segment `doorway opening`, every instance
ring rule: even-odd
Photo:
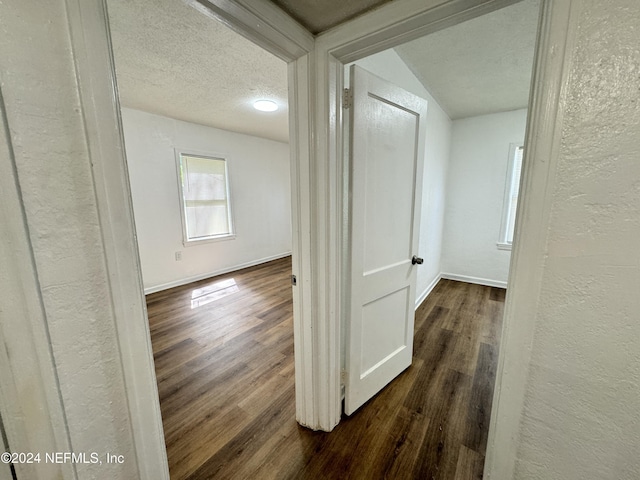
[[[426,121],[419,128],[427,130],[421,220],[418,244],[407,249],[401,237],[396,245],[408,263],[413,252],[426,261],[418,269],[415,324],[414,365],[395,379],[395,372],[386,380],[392,382],[377,395],[391,395],[386,389],[394,390],[407,415],[423,414],[433,423],[421,430],[422,459],[429,458],[429,452],[440,451],[441,456],[418,461],[414,475],[429,477],[447,471],[443,478],[452,478],[463,470],[469,475],[482,475],[496,373],[522,164],[540,7],[539,0],[526,0],[355,61],[344,67],[345,86],[353,90],[359,86],[352,78],[352,64],[366,70],[371,76],[428,101]],[[342,326],[342,368],[349,378],[365,378],[372,374],[357,363],[360,339],[368,336],[389,343],[389,327],[381,322],[362,325],[348,316],[364,282],[379,290],[379,285],[347,263],[344,276],[351,279]],[[358,152],[352,151],[362,128],[352,110],[367,107],[355,100],[361,93],[350,90],[345,96],[345,172],[350,216],[346,222],[351,239],[360,233],[355,195],[359,182]],[[406,183],[393,192],[393,171],[367,193],[368,198],[383,198],[392,205],[409,189]],[[380,148],[389,148],[388,169],[394,169],[400,153],[387,143]],[[375,119],[368,131],[376,134],[382,122],[380,110],[365,116]],[[349,251],[365,256],[366,249],[350,245]],[[389,316],[388,324],[401,323],[401,315]],[[389,224],[396,224],[401,213],[389,215]],[[362,409],[380,402],[375,395]],[[382,97],[369,93],[371,103]],[[348,385],[344,402],[350,402]],[[410,264],[404,271],[412,272]]]
[[[287,64],[248,40],[184,2],[107,0],[127,163],[162,420],[171,479],[211,476],[216,470],[216,460],[235,438],[262,427],[262,419],[275,405],[282,406],[283,421],[295,424],[294,364],[293,342],[291,189],[289,151]]]

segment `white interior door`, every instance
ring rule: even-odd
[[[419,229],[425,128],[427,104],[425,100],[375,76],[360,67],[351,66],[350,78],[353,101],[350,111],[351,142],[350,146],[351,166],[350,255],[350,290],[346,361],[345,413],[351,414],[410,365],[412,360],[416,272],[417,250]]]

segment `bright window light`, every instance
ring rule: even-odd
[[[180,189],[183,222],[184,244],[192,244],[196,242],[217,240],[234,237],[229,196],[229,183],[226,159],[180,152],[178,152],[179,185]]]
[[[513,241],[520,181],[522,167],[524,146],[521,144],[510,144],[510,150],[508,164],[502,220],[499,240],[497,244],[499,249],[504,250],[511,250]]]

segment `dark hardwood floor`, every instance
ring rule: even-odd
[[[442,279],[416,313],[413,365],[351,417],[344,417],[332,433],[314,432],[299,426],[295,420],[292,308],[290,277],[291,263],[288,258],[147,296],[147,302],[171,479],[446,479],[467,480],[482,478],[504,300],[504,290]]]

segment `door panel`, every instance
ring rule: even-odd
[[[361,336],[362,345],[361,350],[361,366],[362,376],[367,376],[377,366],[390,355],[395,355],[405,348],[405,341],[408,327],[407,322],[388,332],[385,323],[399,312],[404,312],[407,307],[410,292],[407,287],[372,301],[363,306],[362,313],[363,324],[362,329],[370,331],[368,335]]]
[[[413,177],[414,133],[417,127],[417,119],[414,115],[371,94],[367,100],[368,118],[372,122],[367,131],[365,156],[367,160],[364,183],[364,196],[368,206],[365,210],[364,241],[364,271],[368,273],[391,264],[404,261],[411,252],[412,208],[397,210],[395,202],[388,201],[395,196],[401,196],[397,200],[400,205],[412,205],[413,189],[406,187],[406,182]]]
[[[345,413],[351,414],[411,364],[413,337],[416,267],[410,261],[417,252],[424,152],[424,128],[420,128],[426,118],[426,101],[353,65],[351,69],[351,87],[354,101],[350,112],[351,192],[350,225],[350,288],[345,391]]]

